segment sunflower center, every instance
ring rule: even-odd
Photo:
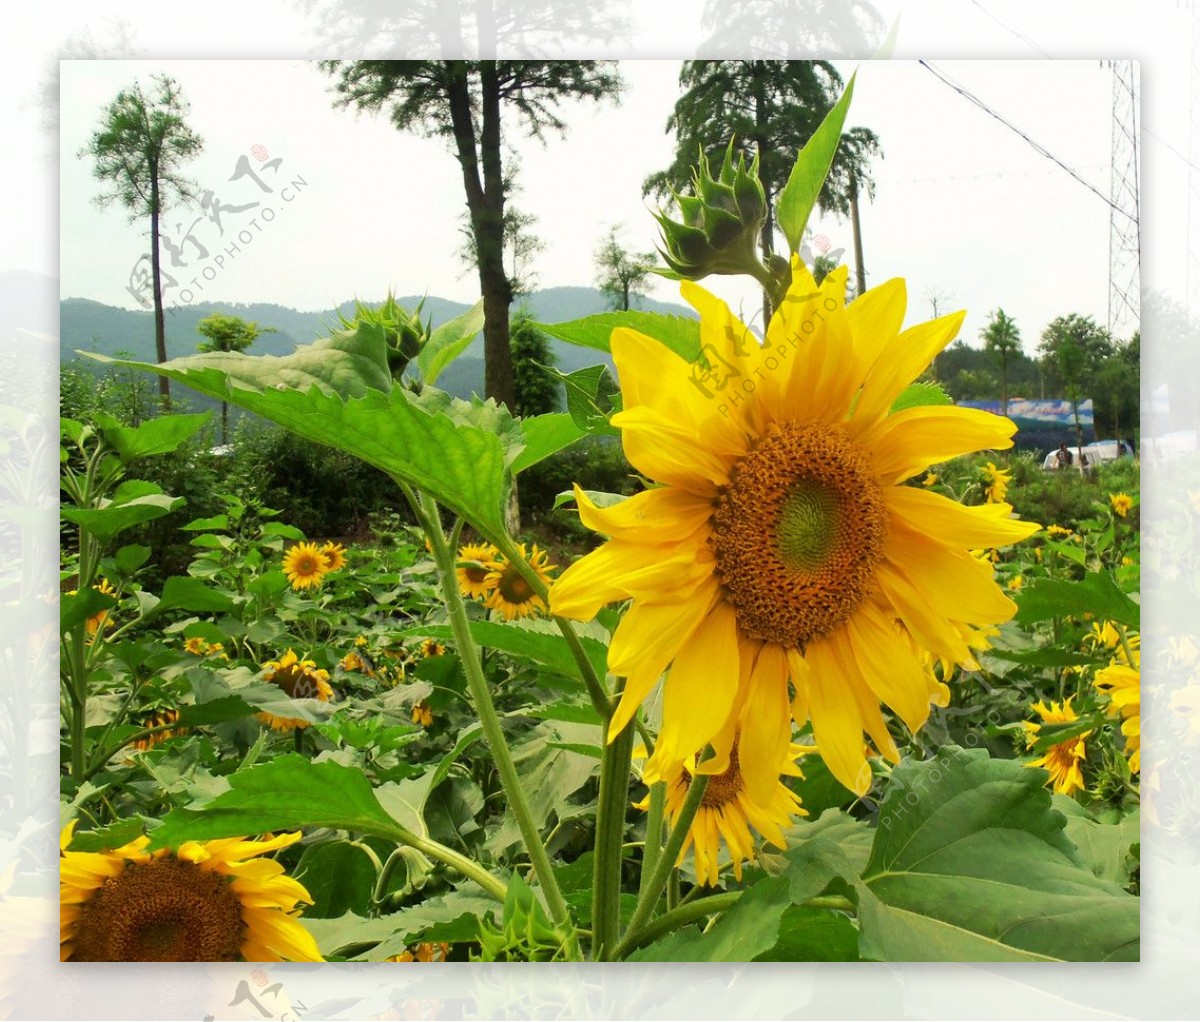
[[[489,569],[479,565],[471,565],[465,567],[463,570],[466,577],[471,583],[478,584],[482,584],[486,579],[489,573]]]
[[[121,874],[106,881],[82,907],[76,930],[73,959],[84,961],[238,961],[245,933],[240,900],[225,877],[188,862],[168,858],[144,863],[129,863]]]
[[[535,594],[533,589],[515,566],[509,565],[501,573],[498,583],[499,592],[508,603],[519,605],[529,602]]]
[[[737,747],[736,742],[730,752],[729,767],[720,774],[710,775],[704,792],[701,798],[701,807],[718,810],[736,799],[743,786],[740,773]]]
[[[871,591],[875,568],[882,555],[886,533],[886,515],[882,492],[864,455],[838,426],[788,424],[772,426],[751,452],[733,467],[728,485],[720,494],[712,520],[717,573],[726,597],[736,611],[740,627],[751,636],[802,650],[810,640],[826,636],[845,621]]]

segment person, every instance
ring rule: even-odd
[[[1057,454],[1057,467],[1060,469],[1068,467],[1073,463],[1073,456],[1065,442],[1061,442]]]

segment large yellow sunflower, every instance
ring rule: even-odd
[[[1122,718],[1121,731],[1124,737],[1129,766],[1132,773],[1140,773],[1140,650],[1134,643],[1140,638],[1134,633],[1128,637],[1133,663],[1129,665],[1122,649],[1108,666],[1098,671],[1095,677],[1095,687],[1108,695],[1110,700],[1108,711],[1111,717]]]
[[[545,609],[545,603],[522,574],[515,564],[500,560],[493,564],[486,580],[491,590],[483,603],[486,607],[499,612],[507,620],[533,615]],[[551,573],[556,566],[549,563],[547,554],[535,544],[527,555],[525,545],[521,544],[518,548],[521,556],[547,586],[551,580]]]
[[[988,412],[942,405],[891,410],[901,393],[958,333],[962,312],[901,331],[907,299],[903,280],[888,281],[845,306],[845,267],[828,274],[820,287],[796,259],[793,284],[761,344],[722,302],[697,285],[684,281],[682,294],[701,314],[701,358],[690,364],[661,343],[628,328],[614,331],[610,345],[622,386],[624,409],[611,420],[621,428],[625,453],[638,472],[662,484],[606,509],[597,507],[576,487],[582,522],[612,538],[564,572],[551,591],[552,613],[589,619],[607,602],[633,598],[609,646],[609,669],[628,678],[608,736],[622,729],[667,668],[660,736],[647,769],[649,777],[716,740],[732,717],[741,722],[740,767],[752,796],[767,800],[786,741],[790,682],[792,715],[799,724],[811,718],[816,743],[835,776],[855,792],[866,792],[872,776],[863,756],[864,730],[881,753],[896,761],[898,753],[879,708],[882,701],[915,731],[941,693],[921,651],[952,664],[972,663],[969,634],[1009,618],[1016,607],[968,550],[1012,544],[1039,528],[1011,518],[1007,503],[965,507],[932,491],[901,484],[938,462],[981,449],[1011,447],[1012,421]],[[753,680],[744,698],[735,698],[748,660]]]
[[[776,779],[766,801],[760,803],[751,797],[739,766],[739,744],[734,737],[724,769],[710,776],[698,809],[681,848],[678,863],[682,863],[691,847],[698,881],[702,886],[716,886],[720,871],[719,859],[722,841],[728,850],[735,879],[741,880],[743,863],[756,857],[752,827],[769,843],[781,849],[787,847],[783,831],[797,814],[807,815],[795,793],[779,780],[780,774],[801,776],[794,760],[802,753],[815,750],[789,744],[777,765]],[[666,807],[673,824],[678,817],[691,785],[696,768],[693,756],[683,763],[669,765],[662,776],[666,786]],[[648,797],[637,807],[647,809]]]
[[[307,659],[301,661],[290,648],[278,661],[269,661],[263,665],[264,679],[277,685],[292,699],[314,698],[326,703],[332,699],[333,691],[329,683],[328,671],[317,668],[315,662]],[[300,718],[281,717],[265,711],[256,715],[259,721],[275,730],[303,729],[309,727],[309,722]]]
[[[1056,793],[1068,795],[1085,787],[1082,771],[1082,765],[1086,758],[1086,740],[1091,736],[1092,730],[1051,746],[1043,755],[1025,763],[1029,767],[1043,767],[1050,773],[1048,782]],[[1041,702],[1033,704],[1032,708],[1041,718],[1040,722],[1022,722],[1028,745],[1036,742],[1043,724],[1062,724],[1074,722],[1079,716],[1071,705],[1071,696],[1060,704],[1052,701],[1048,704]]]
[[[298,841],[300,833],[283,834],[263,841],[235,838],[185,843],[176,850],[145,851],[150,839],[144,836],[120,848],[99,853],[67,852],[74,830],[74,820],[63,830],[60,842],[60,940],[62,961],[322,961],[316,942],[299,921],[297,903],[313,901],[304,886],[285,874],[283,866],[263,856]]]
[[[294,589],[301,589],[319,585],[329,570],[327,555],[314,543],[304,542],[296,544],[289,548],[283,559],[282,566],[285,574]]]

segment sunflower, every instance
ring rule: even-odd
[[[1124,737],[1129,766],[1132,773],[1140,773],[1140,661],[1139,636],[1132,632],[1126,640],[1129,650],[1129,657],[1123,647],[1118,647],[1116,655],[1108,667],[1098,670],[1095,677],[1095,686],[1109,697],[1109,716],[1122,718],[1121,731]]]
[[[431,727],[433,722],[433,716],[427,700],[422,700],[414,704],[411,715],[412,722],[420,725],[425,728]]]
[[[1071,529],[1055,524],[1053,524],[1046,527],[1046,535],[1051,538],[1069,538],[1075,534]]]
[[[283,557],[283,570],[293,588],[297,590],[319,585],[328,570],[326,556],[316,544],[308,542],[294,544]]]
[[[814,750],[789,744],[785,756],[777,763],[778,771],[767,799],[761,803],[750,796],[739,767],[738,740],[734,738],[724,769],[710,776],[698,809],[681,848],[678,864],[682,863],[691,847],[697,880],[702,886],[716,886],[720,870],[718,863],[722,842],[728,850],[735,879],[741,880],[743,863],[755,858],[753,828],[769,843],[779,848],[787,847],[783,832],[796,814],[807,815],[798,798],[779,778],[780,774],[802,776],[794,761],[801,753]],[[673,824],[678,818],[696,771],[695,758],[690,756],[684,763],[670,765],[662,777],[666,784],[666,807]],[[650,802],[648,796],[637,807],[645,810]]]
[[[545,609],[545,604],[515,564],[496,561],[487,577],[491,592],[484,602],[485,606],[500,613],[507,620],[528,616]],[[551,581],[550,573],[557,567],[549,563],[547,554],[534,545],[531,554],[527,554],[525,545],[521,544],[518,549],[522,558],[548,586]]]
[[[74,820],[65,827],[60,838],[60,952],[62,961],[322,961],[316,942],[298,920],[297,902],[313,903],[306,889],[273,860],[259,857],[290,845],[302,837],[297,831],[258,842],[241,837],[185,843],[176,850],[145,851],[150,839],[144,835],[118,849],[96,853],[68,851],[75,824]]]
[[[551,612],[587,620],[608,602],[633,598],[609,645],[608,669],[628,680],[608,733],[609,740],[626,725],[668,666],[659,739],[646,771],[678,763],[741,721],[741,768],[752,795],[764,801],[777,779],[779,755],[786,746],[788,705],[797,724],[811,719],[817,745],[837,779],[856,792],[866,792],[872,777],[863,755],[863,732],[893,762],[900,756],[879,708],[889,705],[912,731],[922,726],[939,691],[920,651],[952,664],[973,663],[968,630],[1006,621],[1016,608],[970,549],[1007,545],[1030,536],[1039,526],[1012,519],[1006,503],[965,507],[933,491],[902,484],[934,464],[984,448],[1010,448],[1014,423],[990,412],[949,406],[919,406],[891,412],[898,397],[958,333],[962,312],[901,331],[906,302],[904,281],[890,280],[844,306],[846,267],[831,272],[819,287],[797,259],[791,288],[760,344],[719,299],[687,281],[682,294],[700,312],[701,361],[691,365],[664,345],[631,329],[615,329],[610,344],[622,386],[624,409],[611,420],[621,428],[625,453],[637,471],[663,484],[603,510],[575,487],[582,522],[612,538],[566,570],[551,591]],[[737,698],[739,675],[753,673],[746,698]]]
[[[490,544],[466,544],[459,549],[456,573],[462,595],[468,598],[486,598],[495,586],[489,581],[492,571],[503,563],[496,547]]]
[[[937,473],[929,472],[921,479],[921,485],[927,488],[934,486],[938,481],[939,477]]]
[[[313,660],[300,660],[290,648],[278,661],[270,661],[263,665],[264,679],[277,685],[292,699],[314,698],[326,703],[333,697],[333,691],[329,683],[329,675],[326,670],[317,668]],[[300,718],[280,717],[265,711],[256,715],[259,721],[275,730],[303,729],[309,727],[309,722]]]
[[[1050,774],[1049,782],[1056,793],[1068,795],[1085,787],[1081,767],[1086,757],[1086,739],[1092,735],[1091,730],[1052,746],[1039,758],[1029,761],[1025,765],[1029,767],[1044,767]],[[1032,746],[1036,741],[1043,724],[1064,724],[1078,720],[1078,715],[1071,705],[1071,696],[1060,704],[1056,702],[1033,704],[1032,709],[1042,718],[1040,722],[1021,722],[1026,734],[1027,745]]]
[[[325,572],[331,572],[338,571],[346,565],[347,561],[345,547],[341,544],[329,541],[319,549],[325,561]]]
[[[374,678],[376,673],[366,654],[353,650],[339,661],[339,666],[343,671],[363,673],[368,677]]]
[[[386,962],[421,962],[426,963],[447,961],[450,951],[450,944],[446,942],[421,942],[414,947],[407,949],[398,955],[387,957]]]
[[[433,639],[426,639],[422,641],[420,648],[421,656],[425,658],[440,656],[444,655],[446,651],[446,647],[441,643]]]
[[[147,751],[171,738],[181,736],[189,732],[187,727],[177,729],[171,728],[150,734],[136,741],[134,746],[140,751]],[[177,722],[180,715],[178,710],[172,708],[160,711],[152,715],[142,722],[141,727],[146,730]]]
[[[1122,518],[1126,518],[1133,505],[1133,500],[1129,495],[1123,493],[1110,494],[1109,498],[1112,509],[1116,515]]]
[[[1008,486],[1011,480],[1011,471],[1000,469],[992,462],[988,462],[984,470],[984,475],[987,485],[985,489],[986,500],[990,503],[1004,503]]]

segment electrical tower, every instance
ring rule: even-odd
[[[1112,73],[1112,138],[1111,151],[1108,330],[1116,340],[1127,340],[1140,325],[1140,239],[1138,95],[1137,68],[1132,60],[1106,62]]]

